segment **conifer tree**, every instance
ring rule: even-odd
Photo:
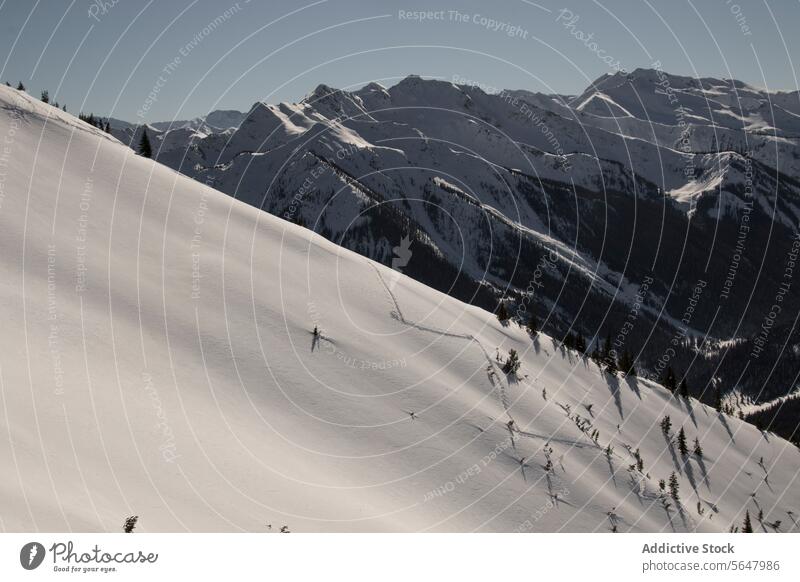
[[[144,157],[148,158],[152,158],[152,150],[150,142],[147,133],[146,129],[143,128],[139,146],[139,153]],[[498,319],[502,320],[498,312]],[[504,309],[502,302],[500,306]],[[506,314],[506,319],[508,319],[507,312]]]
[[[607,362],[608,358],[612,357],[612,350],[611,343],[610,334],[607,333],[602,347],[601,354],[603,361]]]
[[[24,85],[21,81],[18,83],[17,90],[25,91],[25,87]]]
[[[134,515],[127,518],[124,523],[123,529],[124,533],[132,533],[138,521],[138,516]]]
[[[604,358],[606,367],[606,371],[611,375],[616,376],[618,368],[615,356],[612,349],[607,352],[606,353]]]
[[[509,352],[509,355],[504,364],[502,369],[505,374],[509,374],[516,373],[519,369],[520,365],[518,354],[515,349],[512,348]]]
[[[48,90],[42,90],[41,95],[41,101],[45,103],[49,103],[50,99],[49,98],[49,94]]]
[[[688,399],[689,397],[689,392],[685,377],[681,380],[679,387],[679,393],[683,398]]]
[[[585,354],[587,349],[586,342],[584,338],[580,332],[576,332],[575,345],[576,350],[581,354]]]
[[[688,453],[687,441],[684,429],[682,426],[678,434],[678,448],[681,455],[685,457]]]
[[[753,532],[750,515],[749,514],[749,510],[747,510],[746,513],[742,530],[743,533],[753,533]]]
[[[538,327],[538,322],[533,314],[531,315],[527,323],[527,332],[533,337],[537,335],[539,330]]]
[[[665,388],[674,393],[676,389],[676,378],[674,373],[671,367],[668,367],[663,377],[662,382]]]
[[[661,422],[661,429],[665,436],[669,436],[670,435],[672,423],[669,415],[665,415]]]
[[[621,372],[625,375],[629,375],[630,370],[632,366],[632,363],[630,355],[628,351],[624,350],[619,358],[618,365]]]
[[[673,471],[669,479],[669,487],[670,495],[674,501],[679,501],[679,483],[676,475],[674,471]]]
[[[635,377],[637,376],[636,363],[634,358],[632,355],[628,354],[629,362],[629,367],[627,372],[626,373],[627,376]]]
[[[699,442],[699,438],[695,438],[694,445],[694,452],[695,456],[699,459],[703,459],[703,451]]]
[[[595,341],[593,341],[594,347],[590,355],[591,359],[600,367],[601,367],[604,359],[602,349],[600,345],[599,341],[595,336]]]
[[[644,469],[644,463],[639,449],[637,448],[633,455],[636,461],[636,466],[637,470],[641,473],[643,473]]]
[[[509,320],[510,316],[505,306],[505,302],[501,300],[498,305],[496,312],[496,316],[501,323],[504,323]]]
[[[714,407],[720,412],[722,412],[723,405],[722,404],[722,394],[720,386],[716,386],[714,396]]]

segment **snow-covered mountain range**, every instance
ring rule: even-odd
[[[800,100],[797,93],[768,92],[734,80],[680,78],[657,69],[640,69],[628,74],[604,75],[578,96],[547,95],[519,90],[488,94],[479,88],[412,76],[389,88],[373,83],[351,92],[320,85],[299,103],[256,103],[237,126],[216,130],[202,120],[165,130],[163,123],[149,127],[159,161],[211,187],[309,228],[335,242],[391,267],[396,257],[393,250],[406,238],[411,256],[402,272],[458,298],[491,309],[504,297],[513,305],[526,304],[548,331],[560,337],[575,330],[591,338],[617,335],[626,326],[626,345],[652,375],[681,336],[669,365],[689,377],[692,391],[709,403],[715,385],[744,392],[757,403],[792,393],[800,368],[792,323],[800,305],[797,292],[782,295],[787,302],[774,319],[769,315],[792,262],[800,205]],[[119,127],[114,135],[136,147],[142,129]],[[760,357],[739,357],[757,352],[751,340],[764,330],[766,318],[769,328]]]
[[[0,526],[7,531],[118,530],[125,516],[137,514],[141,531],[228,530],[264,531],[284,524],[297,531],[725,531],[751,517],[755,530],[796,531],[800,496],[797,480],[800,456],[795,445],[691,399],[678,398],[650,380],[613,376],[543,333],[534,339],[514,323],[503,325],[490,312],[465,303],[329,241],[317,233],[264,212],[132,152],[114,138],[19,91],[0,86],[0,222],[3,331],[0,335],[0,422],[6,438],[0,439]],[[258,106],[247,120],[273,120],[276,141],[317,131],[317,139],[288,159],[299,168],[324,168],[325,188],[347,189],[336,209],[367,208],[379,185],[414,185],[425,170],[405,176],[409,155],[452,149],[438,164],[465,158],[463,172],[477,171],[486,163],[460,146],[417,135],[400,121],[370,119],[358,135],[344,123],[323,123],[303,104],[294,107],[305,115],[289,125],[290,106]],[[503,198],[490,193],[496,176],[488,171],[478,191],[436,166],[426,191],[466,217],[473,206],[495,224],[532,237],[581,269],[580,254],[531,227],[535,212],[519,202],[519,219],[509,220]],[[226,157],[200,171],[224,186],[244,159],[269,168],[274,156],[252,142],[254,152]],[[348,173],[328,145],[356,145],[347,160],[395,159],[397,166],[375,167],[369,176]],[[387,213],[385,220],[417,219],[415,237],[422,236],[425,214],[410,201],[407,212]],[[385,127],[407,132],[415,146],[377,139]],[[521,189],[527,173],[497,166],[497,172]],[[504,373],[502,363],[513,348],[521,355],[518,373]],[[400,256],[412,264],[421,240],[416,237]],[[331,103],[363,107],[356,99],[331,93]],[[228,135],[244,141],[251,121]],[[446,239],[430,236],[430,249],[440,249]],[[681,453],[679,430],[688,438],[689,450]],[[325,190],[309,196],[310,204],[322,202]],[[332,234],[342,226],[331,218],[325,221]],[[274,184],[292,176],[280,171]],[[673,427],[661,430],[666,415]],[[202,158],[202,146],[189,151]]]

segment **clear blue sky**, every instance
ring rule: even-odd
[[[660,61],[665,71],[694,76],[732,77],[777,90],[797,90],[800,76],[799,2],[700,0],[615,0],[593,1],[461,0],[433,1],[279,0],[160,0],[0,0],[0,81],[23,81],[35,95],[44,87],[74,113],[79,109],[124,119],[153,121],[188,118],[219,108],[248,109],[255,100],[297,101],[321,82],[338,87],[357,87],[375,79],[389,86],[409,73],[449,79],[456,75],[498,88],[517,88],[571,94],[582,91],[590,81],[611,70],[601,56],[630,70]],[[443,10],[435,20],[418,21],[399,17],[400,11]],[[566,8],[579,18],[567,28]],[[502,24],[498,30],[489,29],[485,18]],[[147,100],[155,87],[158,96]]]

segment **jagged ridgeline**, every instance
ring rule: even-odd
[[[557,225],[538,206],[543,198],[553,217],[587,205],[616,213],[588,182],[569,190],[555,176],[539,181],[519,163],[488,171],[482,158],[435,138],[379,139],[379,134],[425,121],[366,120],[356,136],[351,121],[331,122],[340,112],[316,113],[307,105],[293,106],[314,122],[281,122],[285,134],[260,155],[244,153],[206,165],[197,177],[225,187],[236,172],[253,194],[247,205],[128,148],[103,130],[20,90],[0,86],[0,172],[3,300],[0,304],[4,439],[0,439],[0,471],[5,477],[0,503],[3,527],[10,531],[364,531],[643,532],[798,531],[800,450],[787,441],[729,414],[745,393],[713,391],[714,408],[694,399],[699,385],[682,373],[679,357],[652,360],[652,368],[662,367],[663,385],[644,377],[627,326],[607,330],[600,343],[582,326],[563,339],[549,330],[604,308],[635,327],[654,307],[652,296],[665,286],[657,266],[624,294],[614,294],[613,271],[559,239],[570,228],[595,245],[604,238],[581,223]],[[676,303],[667,305],[673,321],[706,317],[702,301],[716,284],[709,278],[676,284]],[[406,276],[429,277],[437,264],[444,281],[464,273],[463,294],[478,285],[493,314]],[[467,95],[474,111],[489,96],[412,79],[402,84],[404,95]],[[289,120],[289,106],[258,106],[251,116]],[[150,154],[156,157],[171,134],[147,128]],[[306,145],[287,140],[290,133],[318,135]],[[669,220],[695,228],[676,206]],[[282,148],[289,149],[284,166],[268,166]],[[613,195],[622,208],[633,196],[622,188]],[[335,244],[380,255],[385,265]],[[238,160],[267,165],[252,174]],[[333,91],[318,106],[344,98]],[[259,211],[263,204],[290,220]],[[413,267],[420,256],[435,266]],[[736,276],[730,295],[747,279]]]
[[[644,374],[659,379],[668,365],[687,380],[691,394],[713,404],[718,385],[742,411],[792,392],[800,366],[800,341],[792,324],[800,304],[793,280],[800,190],[800,102],[796,93],[769,93],[732,80],[685,78],[652,69],[603,76],[574,98],[513,90],[490,95],[478,88],[411,76],[388,89],[373,83],[351,93],[321,85],[299,103],[255,104],[248,113],[218,112],[191,121],[154,124],[147,128],[158,161],[250,204],[312,229],[339,244],[391,267],[395,248],[407,236],[411,255],[401,272],[462,300],[493,310],[505,298],[512,314],[535,315],[543,329],[561,339],[577,331],[592,343],[609,335],[618,352],[629,351]],[[144,128],[112,123],[115,135],[136,147]]]

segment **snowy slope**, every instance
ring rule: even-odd
[[[489,313],[464,304],[313,234],[138,156],[109,136],[21,93],[2,87],[0,91],[0,135],[8,146],[3,162],[0,216],[2,301],[0,345],[0,468],[0,526],[6,530],[117,530],[126,515],[138,514],[142,531],[225,530],[264,531],[267,523],[300,531],[607,531],[612,510],[622,531],[725,531],[762,507],[767,521],[782,520],[784,531],[795,527],[786,512],[800,510],[799,453],[793,445],[695,402],[682,403],[649,381],[612,378],[542,335],[534,342],[517,326],[503,327]],[[682,459],[657,426],[664,413],[703,444],[704,460]],[[675,470],[684,504],[664,509],[657,486]],[[493,355],[514,348],[524,355],[518,379],[503,374]],[[640,449],[645,474],[628,467],[636,462],[626,448]],[[547,448],[554,468],[545,472]],[[323,333],[317,341],[311,331],[316,325]],[[588,436],[599,429],[597,444]]]

